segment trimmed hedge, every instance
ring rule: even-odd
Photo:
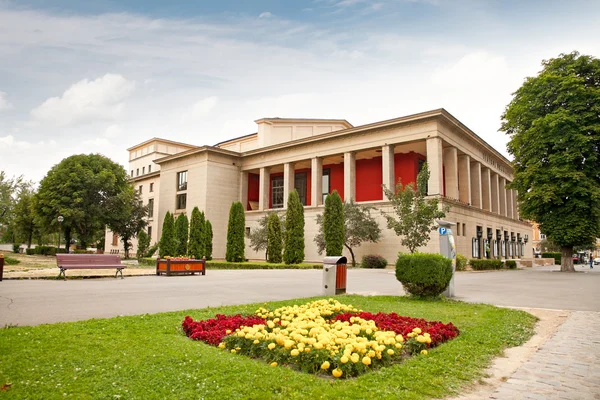
[[[468,260],[465,256],[461,254],[457,254],[456,259],[456,271],[465,271],[467,266]]]
[[[311,264],[307,263],[299,264],[294,264],[255,262],[238,262],[240,263],[221,261],[207,261],[206,263],[207,269],[212,269],[214,270],[219,269],[223,270],[266,269],[322,269],[322,264]],[[152,266],[152,267],[156,266],[156,258],[142,258],[139,262],[140,265]]]
[[[517,264],[515,260],[507,260],[505,263],[506,267],[510,269],[515,269],[517,268]]]
[[[561,255],[563,255],[559,252],[546,252],[541,254],[542,258],[554,258],[555,262],[555,264],[561,264]]]
[[[57,252],[58,253],[65,253],[66,249],[63,248],[59,249],[53,246],[38,246],[34,248],[26,248],[25,251],[27,255],[34,255],[55,256]]]
[[[361,266],[361,268],[384,268],[386,267],[388,263],[386,259],[379,255],[367,255],[362,257]]]
[[[504,263],[500,260],[492,259],[469,259],[469,264],[473,270],[496,270],[504,268]]]
[[[452,263],[450,259],[438,254],[415,253],[411,254],[406,254],[400,253],[396,263],[396,277],[402,284],[404,288],[409,294],[417,296],[436,297],[440,295],[448,286],[452,277]]]

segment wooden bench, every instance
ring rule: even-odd
[[[66,279],[65,271],[69,269],[109,269],[116,268],[115,279],[120,272],[122,280],[123,276],[122,270],[127,267],[121,264],[121,259],[119,255],[103,254],[56,254],[57,262],[57,266],[61,269],[58,278],[62,276]]]

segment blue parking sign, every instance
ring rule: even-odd
[[[447,228],[443,227],[439,227],[438,231],[440,235],[446,235],[447,231]]]

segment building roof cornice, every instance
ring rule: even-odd
[[[144,174],[139,176],[133,177],[129,177],[129,181],[133,183],[136,182],[146,180],[146,179],[160,176],[160,171],[155,171],[153,172]]]
[[[220,154],[235,157],[239,157],[242,155],[240,153],[211,146],[201,146],[195,148],[171,155],[154,160],[154,163],[159,164],[164,164],[181,158],[203,153],[208,152]]]
[[[149,144],[153,142],[159,142],[167,144],[182,146],[188,147],[191,148],[195,148],[199,146],[197,146],[185,143],[169,140],[155,137],[153,138],[145,141],[141,143],[135,145],[127,149],[127,151],[131,151]]]

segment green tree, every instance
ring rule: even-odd
[[[344,208],[342,200],[336,189],[331,194],[326,197],[323,218],[323,229],[324,235],[326,256],[341,256],[342,254],[344,242]]]
[[[354,249],[358,247],[364,242],[371,242],[375,243],[381,238],[381,230],[377,222],[370,212],[375,209],[375,207],[359,205],[352,200],[343,204],[344,208],[344,245],[351,254],[353,268],[356,264]],[[317,214],[317,223],[319,227],[319,232],[314,238],[319,254],[322,254],[325,249],[324,228],[323,230],[324,220],[323,215]]]
[[[138,240],[138,243],[136,255],[137,259],[139,260],[145,256],[145,255],[148,251],[150,247],[151,237],[146,233],[147,232],[143,229],[138,232],[137,236]]]
[[[516,92],[502,115],[503,121],[501,129],[509,135],[508,152],[514,156],[514,178],[510,188],[517,190],[520,215],[539,224],[540,231],[562,248],[561,271],[574,272],[572,259],[573,247],[593,242],[600,234],[600,59],[573,52],[542,62],[542,71],[535,77],[529,77]]]
[[[213,233],[212,226],[209,220],[207,219],[206,218],[205,243],[205,254],[206,260],[212,260],[213,242]]]
[[[245,216],[243,207],[241,202],[234,202],[231,207],[229,217],[227,239],[226,260],[230,262],[241,262],[245,260],[244,254],[245,250],[244,234],[245,230]]]
[[[35,194],[30,185],[26,185],[20,188],[18,197],[14,208],[12,224],[19,242],[24,241],[27,243],[27,247],[30,248],[34,235],[39,238],[39,229],[35,221],[35,215],[33,207],[33,198]]]
[[[282,222],[279,216],[275,213],[271,213],[268,217],[268,221],[267,228],[268,232],[267,239],[267,250],[268,262],[273,263],[282,263],[282,239],[283,241],[282,232]]]
[[[285,245],[283,259],[286,264],[297,264],[303,262],[305,253],[304,232],[305,221],[304,218],[304,208],[300,201],[297,191],[293,190],[289,194],[287,203],[285,237]]]
[[[34,206],[39,225],[47,231],[56,232],[58,228],[57,216],[62,215],[64,219],[62,226],[66,243],[70,243],[72,232],[76,232],[81,246],[85,248],[101,235],[105,228],[107,221],[111,216],[107,206],[107,200],[130,188],[126,171],[122,166],[99,154],[75,155],[66,158],[52,168],[41,181],[37,194],[34,201]]]
[[[255,252],[265,251],[265,260],[268,260],[268,239],[269,232],[268,227],[268,223],[271,213],[268,213],[259,220],[259,224],[258,228],[253,229],[248,237],[250,240],[250,246]],[[272,213],[277,215],[281,225],[281,231],[284,232],[284,218],[280,216],[276,213]],[[281,237],[283,238],[283,232]]]
[[[161,237],[159,247],[159,258],[163,258],[167,256],[176,256],[175,224],[174,219],[171,213],[167,211],[164,218]]]
[[[184,214],[180,214],[177,218],[175,222],[176,253],[177,256],[187,256],[187,251],[189,235],[189,224],[187,216]]]
[[[107,219],[106,224],[113,232],[117,232],[123,244],[125,258],[129,258],[129,251],[132,245],[131,240],[137,236],[137,234],[147,226],[148,207],[143,205],[139,193],[130,186],[118,194],[106,200]]]
[[[197,259],[201,259],[204,256],[206,256],[206,223],[204,213],[200,211],[198,207],[193,208],[190,220],[190,228],[188,250],[189,255]]]
[[[430,232],[437,228],[434,220],[443,218],[448,210],[447,207],[440,211],[439,202],[437,198],[426,199],[427,191],[427,183],[429,179],[429,171],[426,162],[417,177],[417,186],[412,182],[405,186],[400,182],[397,184],[395,193],[384,186],[384,191],[387,198],[390,202],[398,219],[391,215],[381,212],[387,221],[387,228],[394,230],[398,236],[402,236],[401,245],[407,247],[412,254],[420,247],[426,245],[430,239]]]

